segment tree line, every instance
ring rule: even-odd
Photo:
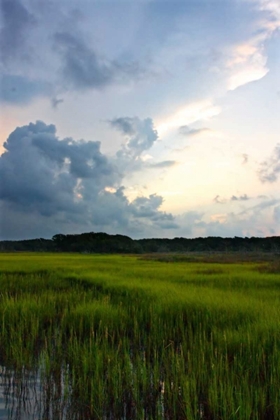
[[[129,253],[133,254],[150,253],[191,252],[256,252],[280,252],[280,237],[276,236],[263,238],[257,237],[230,237],[226,238],[220,237],[201,237],[192,239],[181,237],[176,237],[172,239],[162,238],[143,239],[135,240],[127,236],[121,235],[110,235],[106,233],[100,233],[91,232],[79,234],[56,234],[50,239],[39,238],[27,240],[9,241],[0,241],[0,252],[24,251],[43,252],[68,252],[91,253]]]

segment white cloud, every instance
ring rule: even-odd
[[[208,120],[213,117],[221,113],[221,111],[219,107],[213,104],[211,100],[202,100],[204,101],[195,102],[179,108],[174,112],[169,114],[168,116],[159,120],[155,124],[159,135],[163,135],[165,132],[178,127],[192,124],[198,121],[203,121]]]
[[[270,14],[266,17],[266,21],[268,25],[268,27],[274,31],[276,29],[280,27],[280,5],[279,0],[243,0],[250,3],[255,4],[257,9],[263,12],[267,12]]]
[[[220,224],[224,224],[226,222],[227,218],[227,214],[215,214],[211,215],[210,219],[215,222],[219,222]]]
[[[265,49],[265,44],[267,40],[269,40],[275,31],[280,28],[280,4],[278,0],[254,0],[251,2],[256,4],[258,9],[263,12],[267,12],[262,19],[256,22],[255,34],[251,38],[244,42],[233,46],[233,47],[229,53],[229,58],[226,64],[229,73],[227,87],[228,85],[228,90],[233,90],[248,83],[262,79],[269,71],[267,64],[267,57]]]
[[[227,63],[227,68],[229,69],[228,90],[234,90],[239,87],[248,83],[259,80],[267,74],[269,70],[267,66],[267,58],[263,47],[264,35],[252,39],[247,42],[237,45],[232,49],[230,58]]]
[[[278,27],[280,27],[280,5],[279,0],[260,0],[260,6],[261,10],[265,10],[269,11],[273,15],[275,19],[275,23],[278,23]]]

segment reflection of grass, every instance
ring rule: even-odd
[[[77,418],[94,418],[160,419],[164,418],[175,419],[276,419],[280,410],[279,293],[280,277],[263,260],[228,264],[214,260],[211,265],[200,260],[176,262],[167,265],[155,260],[124,256],[87,256],[64,254],[1,254],[0,295],[0,353],[6,365],[40,367],[43,382],[52,383],[60,397],[69,396],[75,410],[80,413]],[[63,387],[58,385],[64,374]],[[73,405],[79,400],[79,408]]]

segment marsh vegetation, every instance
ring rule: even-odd
[[[142,420],[146,419],[195,420],[262,420],[279,419],[280,405],[280,268],[277,262],[258,259],[226,261],[220,259],[186,258],[161,259],[126,256],[115,256],[60,254],[20,254],[0,254],[1,267],[0,282],[0,408],[1,418],[20,419],[105,419]]]

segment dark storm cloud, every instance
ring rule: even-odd
[[[2,17],[2,28],[0,34],[0,48],[2,57],[4,61],[14,57],[18,54],[22,55],[22,49],[24,41],[29,29],[34,25],[35,21],[33,16],[19,0],[1,0],[0,5]]]
[[[113,169],[105,157],[100,151],[98,142],[83,142],[77,143],[70,139],[59,140],[56,135],[55,126],[37,122],[38,123],[18,128],[12,133],[4,144],[6,151],[0,158],[0,176],[1,180],[0,191],[0,198],[7,201],[23,211],[36,210],[39,214],[48,215],[53,215],[60,211],[65,211],[69,214],[80,212],[83,205],[78,199],[79,183],[84,178],[91,178],[93,182],[92,192],[96,194],[107,185],[113,184],[115,175]]]
[[[53,234],[60,232],[79,232],[87,230],[104,230],[108,232],[115,232],[132,233],[140,235],[157,227],[165,229],[176,228],[176,224],[173,216],[159,210],[163,201],[162,197],[155,195],[147,197],[138,197],[133,202],[129,202],[121,185],[122,180],[115,162],[107,158],[100,150],[100,143],[95,141],[75,141],[71,138],[59,139],[56,134],[56,129],[54,125],[47,125],[42,122],[38,121],[25,126],[16,128],[10,135],[4,145],[5,151],[0,158],[0,179],[1,229],[6,238],[33,237],[33,232],[32,218],[34,218],[34,236],[41,224],[41,236]]]
[[[51,86],[47,83],[43,81],[36,80],[32,80],[26,77],[15,75],[4,74],[0,76],[0,101],[6,103],[17,105],[27,104],[32,101],[35,97],[41,96],[48,95],[51,90]]]
[[[267,160],[262,162],[258,171],[258,174],[259,178],[263,183],[268,182],[272,183],[278,180],[278,175],[280,172],[280,144],[277,144],[277,145],[274,149],[273,153],[271,155]]]
[[[100,151],[100,142],[82,142],[84,141],[74,142],[71,138],[58,141],[56,137],[43,135],[44,136],[38,136],[33,139],[32,144],[39,149],[39,150],[43,155],[59,165],[63,165],[68,158],[69,172],[70,174],[77,178],[94,178],[96,183],[101,176],[107,176],[112,173],[112,169],[108,163],[107,159]]]
[[[79,211],[74,192],[77,185],[77,174],[82,175],[78,169],[81,158],[72,159],[73,154],[71,142],[68,138],[60,142],[55,134],[55,128],[52,124],[48,126],[41,122],[18,128],[12,133],[4,144],[6,151],[1,157],[0,164],[0,175],[1,179],[0,192],[0,198],[12,204],[14,208],[20,208],[24,213],[35,209],[39,214],[50,216],[62,211],[72,214]],[[93,150],[90,146],[91,156],[87,157],[89,150],[82,145],[74,145],[74,149],[78,149],[79,155],[85,154],[84,161],[96,156],[99,160],[99,145],[93,145]],[[105,177],[101,173],[98,179],[99,183]],[[91,171],[86,162],[84,171]],[[108,163],[108,173],[110,168]]]
[[[208,132],[211,131],[207,128],[192,129],[188,126],[184,125],[186,126],[181,126],[179,129],[179,134],[183,135],[184,136],[195,136],[199,134]]]

